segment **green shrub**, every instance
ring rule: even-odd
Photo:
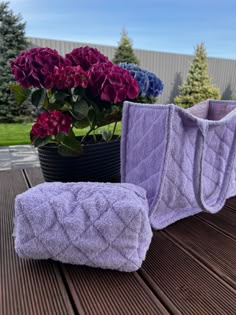
[[[188,108],[195,104],[207,99],[220,99],[220,91],[218,88],[211,84],[211,81],[209,77],[208,70],[207,57],[206,50],[203,43],[202,43],[196,47],[194,58],[191,65],[186,81],[179,89],[180,95],[175,97],[174,102],[181,107]]]

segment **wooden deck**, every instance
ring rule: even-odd
[[[70,265],[49,261],[29,261],[20,259],[15,255],[12,235],[14,207],[14,199],[16,195],[43,181],[40,169],[34,168],[26,170],[8,171],[0,171],[0,315],[12,315],[88,314],[111,315],[119,314],[123,315],[180,314],[212,314],[216,315],[231,314],[236,315],[236,198],[230,199],[222,211],[216,215],[202,214],[182,220],[162,231],[155,232],[146,260],[140,270],[135,273],[123,273]]]

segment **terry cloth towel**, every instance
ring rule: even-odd
[[[132,184],[89,183],[44,183],[34,187],[16,197],[15,208],[15,249],[18,255],[23,258],[44,259],[52,259],[67,263],[112,269],[130,272],[139,269],[150,245],[152,234],[148,216],[148,206],[145,190]]]
[[[207,100],[186,110],[172,104],[167,105],[124,103],[122,127],[121,158],[121,182],[133,183],[146,189],[150,210],[150,221],[153,229],[161,229],[178,220],[197,213],[203,210],[212,213],[218,212],[224,205],[226,198],[236,195],[236,163],[235,159],[236,149],[236,102],[218,101]]]

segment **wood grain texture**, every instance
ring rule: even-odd
[[[204,220],[206,222],[214,227],[232,238],[236,240],[236,211],[229,206],[226,205],[221,211],[213,215],[208,213],[202,213],[196,216],[197,217]],[[236,208],[236,204],[235,202],[235,206]]]
[[[149,282],[154,291],[161,290],[178,309],[183,314],[199,314],[212,315],[219,314],[223,315],[229,314],[236,315],[236,292],[233,288],[223,281],[206,267],[187,250],[167,236],[165,232],[155,232],[147,258],[143,265],[143,275]],[[176,227],[173,224],[173,229]]]
[[[160,232],[155,232],[152,242],[145,261],[138,273],[128,274],[84,267],[59,264],[66,284],[78,311],[83,310],[85,314],[145,314],[176,314],[197,315],[201,314],[210,315],[222,314],[220,315],[236,315],[236,292],[235,287],[236,277],[236,243],[235,239],[236,227],[236,198],[231,198],[222,211],[215,215],[202,214],[179,221]],[[35,185],[43,181],[40,169],[30,169],[25,172],[28,185]]]
[[[14,250],[14,240],[12,236],[13,229],[14,201],[16,195],[26,190],[27,186],[21,171],[4,171],[0,173],[0,314],[5,315],[18,315],[66,314],[74,314],[72,306],[61,276],[55,263],[51,261],[44,261],[24,260],[17,257]]]
[[[198,219],[197,217],[192,217],[185,220],[183,220],[165,230],[167,234],[174,238],[178,242],[186,249],[201,261],[223,279],[236,289],[236,240],[218,230],[207,223]]]
[[[124,273],[81,266],[75,266],[67,264],[60,264],[67,284],[73,298],[75,304],[79,312],[84,311],[84,314],[93,315],[121,315],[125,314],[129,315],[138,314],[142,315],[169,314],[168,310],[161,303],[158,296],[155,296],[140,276],[136,273]],[[25,170],[27,181],[30,185],[35,185],[43,182],[43,177],[40,169],[31,169]]]

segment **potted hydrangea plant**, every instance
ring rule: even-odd
[[[32,48],[21,53],[16,59],[11,61],[12,72],[17,83],[11,86],[19,105],[29,97],[32,104],[36,106],[38,115],[30,134],[32,144],[38,148],[40,163],[46,181],[110,180],[119,174],[120,165],[119,156],[119,141],[115,135],[116,123],[121,120],[123,100],[136,100],[145,93],[143,89],[144,79],[141,75],[124,65],[118,66],[109,61],[107,57],[100,53],[97,49],[86,46],[77,48],[63,57],[55,50],[48,48]],[[155,76],[151,80],[147,76],[145,81],[153,81],[155,94],[158,86],[159,94],[162,90],[159,79]],[[109,125],[114,122],[113,131],[105,131],[100,135],[95,134],[96,129]],[[83,137],[76,137],[75,132],[76,128],[80,129],[87,128],[87,131]]]

